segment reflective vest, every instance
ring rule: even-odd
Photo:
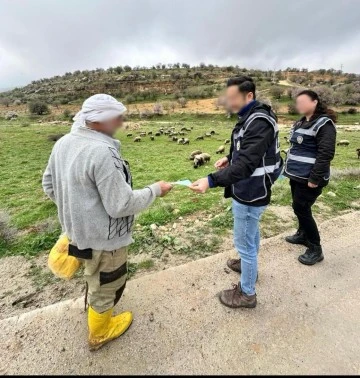
[[[244,135],[245,135],[248,128],[251,128],[252,123],[257,119],[261,118],[267,120],[272,126],[274,130],[274,140],[264,155],[258,166],[250,177],[242,180],[232,185],[232,197],[243,202],[247,202],[251,203],[265,198],[268,196],[268,192],[271,186],[280,175],[283,167],[282,160],[280,154],[279,133],[276,119],[270,113],[256,112],[250,115],[233,133],[233,151],[231,159],[231,164],[235,163],[238,157]]]
[[[323,116],[313,121],[313,124],[310,124],[310,127],[304,128],[300,127],[296,128],[299,122],[295,123],[290,133],[290,140],[291,146],[288,152],[285,167],[285,173],[289,178],[294,177],[302,179],[308,179],[315,164],[317,155],[317,149],[316,136],[321,127],[330,121],[333,126],[336,127],[333,121],[329,117]],[[330,177],[330,169],[323,178],[326,182]]]

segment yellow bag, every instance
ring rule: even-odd
[[[60,237],[49,253],[48,261],[48,265],[53,274],[61,278],[66,279],[71,279],[79,268],[80,266],[80,261],[73,256],[68,256],[69,244],[69,238],[64,234],[60,236]]]

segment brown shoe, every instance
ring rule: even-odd
[[[255,308],[257,304],[256,294],[249,296],[242,292],[238,285],[233,284],[233,289],[223,290],[219,295],[220,302],[224,305],[231,308],[238,308],[242,307],[247,308]]]
[[[238,273],[241,273],[241,260],[239,259],[231,259],[227,260],[227,266],[232,270]]]
[[[227,265],[230,269],[234,271],[234,272],[241,273],[241,259],[228,259],[227,261]],[[258,281],[258,275],[257,273],[257,277],[256,281]]]

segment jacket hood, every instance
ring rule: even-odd
[[[278,119],[276,115],[273,111],[270,105],[260,102],[256,100],[255,100],[254,104],[243,116],[239,117],[241,121],[242,120],[245,119],[251,114],[255,112],[262,112],[267,114],[268,115],[269,115],[277,121]]]
[[[278,121],[278,119],[276,115],[272,109],[270,105],[257,101],[254,107],[252,108],[254,113],[254,111],[263,111],[265,112],[272,117],[277,121]]]

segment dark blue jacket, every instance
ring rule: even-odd
[[[324,186],[328,183],[330,176],[330,161],[334,158],[336,138],[336,128],[334,123],[327,115],[321,115],[309,121],[303,118],[295,123],[290,133],[290,141],[291,145],[287,155],[284,175],[296,181],[303,182],[309,181],[317,185]]]
[[[277,119],[270,106],[255,101],[239,119],[232,133],[230,155],[228,156],[231,166],[208,176],[212,186],[221,186],[225,187],[225,197],[232,197],[237,201],[244,204],[254,206],[261,206],[266,205],[270,202],[271,192],[271,186],[281,173],[282,167],[282,160],[280,156]]]

